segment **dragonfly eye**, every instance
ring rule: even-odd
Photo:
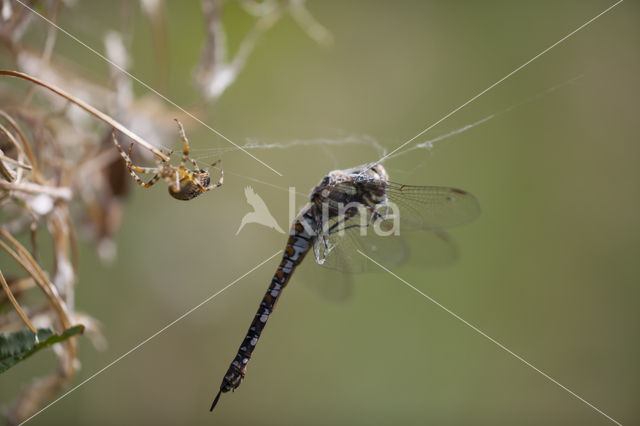
[[[369,168],[369,170],[377,174],[379,178],[383,180],[384,181],[388,180],[388,175],[386,171],[382,165],[377,163],[376,163]]]

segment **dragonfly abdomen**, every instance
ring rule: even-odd
[[[309,233],[307,229],[314,229],[312,215],[307,211],[293,225],[281,262],[276,271],[269,287],[262,300],[246,335],[224,377],[219,392],[211,407],[211,411],[215,406],[221,393],[236,389],[241,383],[244,377],[248,363],[265,326],[284,288],[287,284],[293,273],[310,249],[313,243],[315,236]],[[303,226],[303,221],[307,222],[307,227]]]

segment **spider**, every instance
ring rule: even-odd
[[[123,151],[116,138],[115,129],[112,132],[113,141],[120,154],[125,162],[130,174],[140,186],[147,188],[153,185],[161,178],[165,180],[168,184],[169,194],[173,197],[180,200],[190,200],[207,191],[220,187],[223,183],[224,174],[221,168],[220,177],[217,183],[210,185],[211,179],[210,172],[206,169],[200,169],[195,160],[189,157],[189,143],[182,125],[178,119],[174,119],[178,125],[181,138],[184,143],[182,160],[177,167],[170,165],[168,161],[162,160],[158,161],[157,167],[141,167],[134,165],[130,157],[133,146],[132,142],[127,153]],[[135,172],[154,175],[146,184]],[[196,170],[189,170],[184,166],[188,159],[194,166]],[[213,167],[219,165],[222,160],[218,160],[208,167]],[[170,157],[173,151],[169,151],[168,156]]]

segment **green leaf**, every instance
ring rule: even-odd
[[[42,349],[65,340],[84,331],[84,325],[76,325],[66,330],[60,335],[55,334],[51,329],[47,328],[38,329],[37,338],[36,342],[35,335],[31,330],[27,329],[9,333],[4,333],[0,334],[0,373],[2,373],[19,362],[27,358],[36,352]]]

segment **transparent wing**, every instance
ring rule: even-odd
[[[402,225],[406,230],[447,228],[467,223],[472,221],[479,216],[481,210],[477,199],[469,193],[455,188],[432,186],[417,186],[388,183],[387,196],[391,205],[395,204],[398,211],[393,214],[398,214]]]
[[[306,288],[312,291],[315,295],[333,303],[345,303],[352,299],[354,288],[352,275],[335,269],[323,268],[319,268],[315,265],[311,265],[312,273],[303,274],[301,280]]]
[[[433,229],[407,236],[401,234],[395,235],[389,231],[393,228],[387,226],[390,219],[378,219],[377,223],[369,212],[363,209],[359,213],[341,222],[339,218],[330,219],[314,243],[314,252],[317,262],[324,267],[350,273],[368,272],[379,271],[379,267],[370,261],[366,256],[381,262],[388,267],[394,267],[408,259],[411,251],[412,260],[424,265],[442,265],[450,263],[457,257],[457,251],[453,242],[445,232],[439,229]],[[410,240],[415,244],[408,245],[406,240]]]
[[[468,223],[480,215],[480,207],[476,198],[467,192],[454,188],[434,186],[418,186],[389,183],[387,189],[388,203],[377,206],[375,213],[363,207],[349,217],[337,217],[329,219],[322,228],[317,230],[318,237],[314,245],[314,251],[317,262],[325,267],[346,272],[364,272],[378,269],[361,252],[391,267],[402,263],[407,259],[410,251],[406,242],[408,238],[418,242],[412,245],[414,261],[427,265],[440,265],[452,262],[457,256],[457,251],[452,239],[441,229]],[[409,232],[421,229],[426,232]]]
[[[314,252],[317,263],[324,267],[350,273],[374,271],[376,267],[364,256],[360,252],[375,259],[384,259],[386,264],[393,266],[400,264],[407,258],[407,249],[401,238],[391,236],[383,237],[371,232],[364,236],[360,235],[361,231],[360,227],[352,227],[341,232],[325,233],[315,240]],[[347,222],[359,223],[359,214]]]

